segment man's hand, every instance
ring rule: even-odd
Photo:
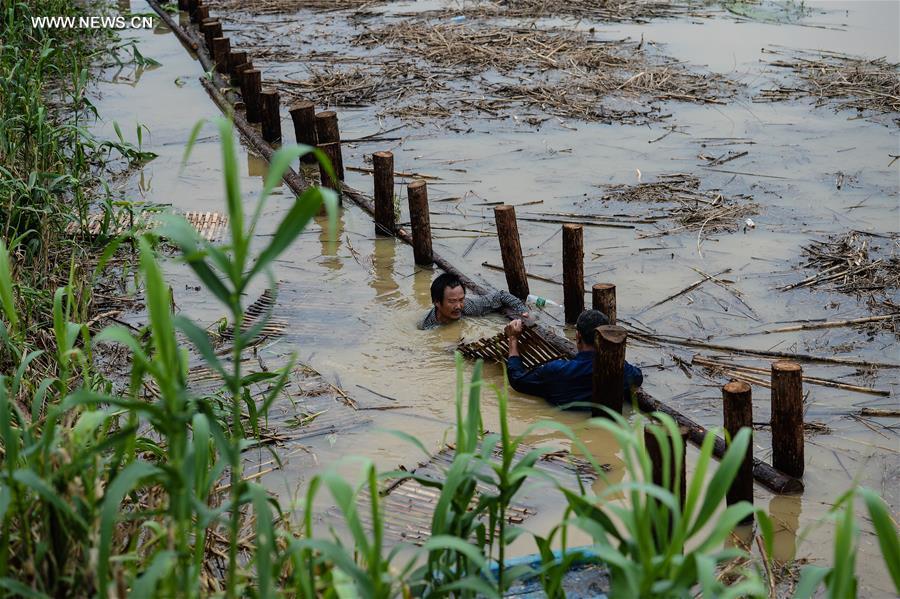
[[[522,333],[523,329],[523,321],[520,319],[516,319],[507,324],[504,331],[508,338],[513,339],[517,337]]]

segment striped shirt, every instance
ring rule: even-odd
[[[526,312],[526,305],[518,298],[507,291],[496,291],[491,294],[482,296],[478,295],[466,295],[462,312],[462,316],[481,316],[502,308],[508,308],[519,313]],[[418,329],[425,330],[437,327],[441,324],[438,320],[436,314],[436,310],[433,306],[418,324]]]

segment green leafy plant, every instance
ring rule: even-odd
[[[744,569],[740,581],[727,585],[716,578],[716,569],[736,559],[750,557],[738,548],[721,548],[734,527],[750,515],[755,513],[769,554],[772,540],[771,524],[765,513],[745,501],[731,506],[719,513],[727,491],[737,472],[750,440],[750,431],[744,428],[732,439],[727,451],[709,482],[705,480],[711,464],[714,436],[709,434],[704,441],[682,504],[679,495],[678,483],[683,465],[677,457],[670,462],[668,450],[663,449],[664,463],[674,463],[664,480],[676,482],[661,486],[652,484],[650,457],[643,444],[643,423],[630,424],[619,414],[609,413],[609,418],[591,419],[591,425],[609,432],[620,446],[627,475],[626,481],[608,485],[599,496],[585,496],[562,488],[573,516],[569,522],[590,535],[593,541],[592,551],[605,562],[610,572],[613,595],[650,597],[690,596],[698,583],[703,595],[720,597],[767,596],[767,590],[754,569]],[[667,414],[653,414],[659,425],[648,425],[662,448],[673,447],[675,456],[681,456],[683,442],[674,422]],[[626,504],[617,501],[618,495],[625,496]]]

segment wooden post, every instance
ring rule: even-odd
[[[566,323],[575,323],[579,316],[584,310],[584,263],[583,240],[583,226],[575,224],[564,224],[562,230],[563,291],[565,319]]]
[[[396,223],[394,207],[394,179],[393,175],[394,167],[393,153],[385,151],[373,153],[372,158],[373,163],[374,197],[376,234],[393,234],[396,228]]]
[[[213,39],[220,37],[223,37],[223,31],[221,23],[216,19],[206,19],[201,26],[201,31],[203,32],[207,48],[212,55],[213,45]]]
[[[230,50],[230,42],[228,38],[224,37],[217,37],[212,39],[212,49],[211,53],[215,64],[216,71],[223,74],[228,73],[228,62]]]
[[[662,429],[669,446],[668,457],[668,465],[664,459],[662,449],[656,437],[649,428],[645,428],[644,434],[645,444],[652,466],[652,484],[663,487],[674,493],[675,489],[674,471],[676,463],[674,458],[675,454],[675,447],[665,428]],[[684,506],[686,494],[686,437],[688,433],[687,427],[679,426],[679,433],[682,439],[681,468],[679,483],[679,490],[680,506]],[[669,485],[665,484],[665,471],[668,471]]]
[[[178,9],[184,11],[188,9],[188,0],[178,0]]]
[[[494,212],[502,259],[509,292],[524,301],[529,293],[529,289],[520,242],[514,206],[508,205],[495,206]]]
[[[408,183],[407,191],[411,225],[414,256],[415,263],[419,265],[431,265],[433,261],[432,238],[430,224],[429,207],[427,193],[427,183],[423,180],[419,179]]]
[[[261,90],[260,96],[261,112],[261,133],[264,140],[270,143],[277,143],[281,142],[282,136],[279,95],[277,91],[273,89]]]
[[[321,163],[319,167],[321,185],[324,187],[335,190],[340,196],[341,190],[340,180],[332,180]],[[326,154],[333,165],[337,155],[339,155],[340,151],[339,144],[335,142],[323,144],[318,144],[318,148]]]
[[[732,381],[723,386],[724,427],[732,439],[737,435],[741,428],[752,428],[752,402],[750,385],[741,381]],[[753,502],[753,447],[752,442],[747,447],[747,452],[734,480],[726,495],[727,504],[731,505],[743,501]],[[754,518],[751,514],[742,522],[749,522]]]
[[[238,66],[247,63],[248,59],[248,53],[245,51],[231,50],[228,56],[228,72],[234,75],[235,72]]]
[[[315,114],[315,125],[318,141],[322,143],[340,142],[340,138],[337,115],[335,111],[323,111]]]
[[[607,413],[600,408],[605,407],[617,413],[622,413],[624,394],[624,367],[627,332],[624,328],[613,325],[606,325],[596,328],[594,342],[595,350],[593,370],[593,389],[592,400],[595,406],[592,411],[594,416],[608,417]]]
[[[325,111],[315,114],[315,128],[317,139],[317,143],[321,144],[328,143],[340,143],[340,137],[338,125],[337,114],[333,111]],[[343,165],[341,149],[339,144],[338,149],[337,159],[334,164],[338,177],[342,182],[345,178],[344,167]]]
[[[771,404],[772,464],[775,468],[787,474],[798,478],[803,476],[805,463],[804,451],[802,369],[799,363],[784,360],[773,362],[771,369]]]
[[[261,88],[261,72],[257,69],[243,70],[242,95],[245,105],[247,122],[258,123],[261,121],[261,102],[260,98]]]
[[[296,141],[299,144],[311,146],[316,146],[317,140],[315,125],[315,106],[313,102],[309,101],[298,101],[290,106],[289,111],[293,123]],[[316,163],[315,157],[312,153],[301,156],[301,162],[310,163]]]
[[[195,17],[196,11],[199,5],[200,0],[187,0],[187,11],[190,18],[191,22],[196,22]]]
[[[251,70],[254,68],[251,61],[250,63],[249,59],[248,62],[241,64],[236,65],[234,69],[233,77],[233,81],[238,88],[242,89],[243,87],[244,74],[247,70]]]
[[[203,3],[199,3],[191,16],[191,21],[198,24],[203,22],[203,20],[209,18],[209,7],[202,4]]]
[[[604,283],[599,283],[592,286],[592,308],[605,314],[608,318],[611,325],[616,324],[616,288],[614,284]]]

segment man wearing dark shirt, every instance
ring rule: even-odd
[[[576,323],[576,340],[577,354],[572,360],[556,359],[527,372],[518,351],[518,336],[524,328],[521,320],[515,320],[508,324],[505,330],[509,343],[509,357],[507,363],[507,373],[511,387],[522,393],[538,396],[559,407],[576,402],[588,403],[592,401],[592,374],[595,351],[594,342],[596,328],[609,323],[608,318],[602,312],[595,310],[586,310],[579,317]],[[643,377],[640,369],[625,362],[624,375],[624,384],[626,396],[634,389],[642,385]]]
[[[502,308],[508,308],[526,316],[526,307],[518,298],[505,291],[497,291],[489,295],[473,295],[467,296],[465,289],[458,277],[448,273],[443,273],[436,278],[432,284],[430,292],[433,306],[418,324],[419,329],[429,329],[458,320],[463,316],[481,316]]]

